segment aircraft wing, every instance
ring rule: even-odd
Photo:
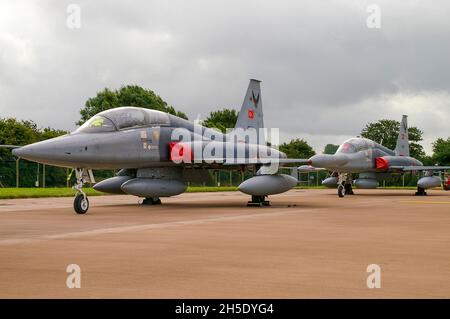
[[[450,170],[450,166],[390,166],[389,168],[401,170],[406,171],[437,171]]]
[[[299,172],[304,173],[314,172],[327,170],[328,169],[322,168],[317,168],[310,165],[302,165],[297,168]]]

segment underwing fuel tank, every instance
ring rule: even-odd
[[[427,189],[435,187],[440,187],[441,185],[441,179],[437,176],[425,176],[427,177],[423,177],[418,181],[417,186],[424,189]]]
[[[133,179],[133,177],[129,176],[114,176],[116,177],[109,178],[102,181],[94,185],[93,187],[95,190],[107,193],[116,194],[125,194],[121,188],[122,184],[123,184],[131,179]]]
[[[297,185],[297,179],[289,175],[281,174],[276,174],[274,175],[258,175],[251,178],[241,183],[238,188],[240,192],[254,196],[261,196],[277,194],[285,192],[291,189]]]
[[[128,194],[141,197],[168,197],[177,195],[182,193],[186,191],[187,186],[182,182],[178,180],[152,179],[154,178],[134,178],[124,183],[121,187],[122,191]]]
[[[379,186],[379,182],[375,179],[361,178],[359,178],[355,180],[354,184],[357,188],[366,189],[374,189],[378,187]]]
[[[330,176],[322,181],[322,185],[323,185],[329,188],[336,188],[337,186],[338,178],[333,176]]]

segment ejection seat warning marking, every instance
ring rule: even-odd
[[[143,149],[147,150],[153,149],[157,149],[158,147],[159,140],[160,136],[160,129],[159,127],[155,127],[151,129],[151,134],[147,134],[147,129],[140,131],[140,136],[143,148]]]

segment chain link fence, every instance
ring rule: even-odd
[[[17,160],[0,160],[0,187],[71,187],[75,182],[75,178],[72,169],[40,164],[21,159]],[[208,181],[200,183],[189,183],[190,186],[237,186],[243,181],[253,176],[252,171],[247,171],[243,172],[234,170],[212,170],[208,173],[210,177]],[[321,182],[330,174],[324,171],[308,173],[293,173],[289,168],[284,168],[283,173],[292,175],[298,179],[300,186],[321,186]],[[419,177],[414,174],[407,174],[403,175],[393,175],[391,179],[381,182],[379,186],[388,187],[412,187],[416,186]],[[112,170],[95,170],[94,175],[97,182],[110,177],[114,176],[116,172]]]

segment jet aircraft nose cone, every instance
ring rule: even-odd
[[[337,167],[343,165],[345,165],[348,161],[347,155],[339,154],[330,155],[326,154],[319,154],[311,157],[308,162],[311,166],[316,167],[322,168],[333,167]]]
[[[24,159],[35,162],[46,163],[57,157],[61,151],[60,147],[62,139],[60,138],[53,139],[47,140],[20,147],[13,150],[12,153],[19,158]]]
[[[49,152],[49,148],[46,146],[41,145],[41,143],[36,143],[32,144],[15,149],[12,151],[13,155],[14,155],[20,158],[32,161],[38,161],[44,157],[48,156]]]
[[[12,150],[12,154],[16,156],[16,157],[23,158],[28,157],[26,156],[30,155],[30,148],[26,146],[22,146],[24,147],[17,148]]]

